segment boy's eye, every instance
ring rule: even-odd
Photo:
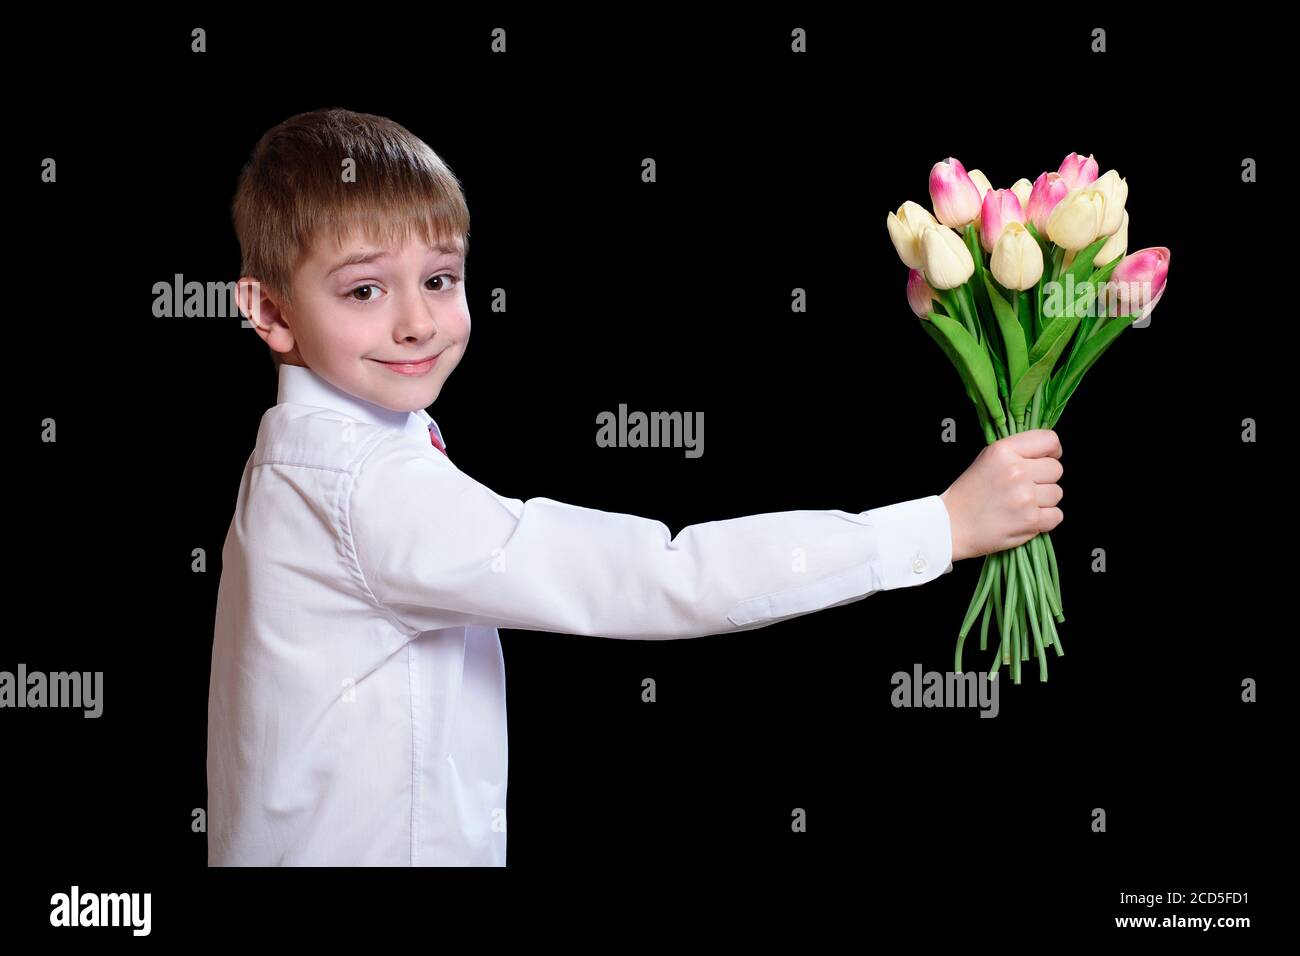
[[[443,286],[431,291],[449,291],[455,286],[449,283],[459,283],[460,279],[460,275],[453,273],[443,273],[431,277],[428,281],[431,282],[435,280],[444,280]]]
[[[430,289],[436,292],[445,292],[455,288],[460,281],[460,275],[453,273],[443,273],[430,277],[425,284],[438,280],[442,280],[442,287]],[[357,287],[347,293],[348,297],[353,297],[355,301],[367,302],[375,300],[376,296],[372,293],[358,297],[357,294],[367,290],[377,290],[376,286],[372,284],[366,284]]]

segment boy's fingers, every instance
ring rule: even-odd
[[[1024,466],[1025,472],[1036,484],[1051,484],[1059,482],[1063,476],[1064,469],[1059,459],[1049,456],[1032,459],[1026,459]]]
[[[1052,429],[1032,429],[1010,436],[1006,440],[1018,454],[1025,458],[1035,458],[1048,456],[1057,458],[1061,457],[1061,444],[1058,437]]]

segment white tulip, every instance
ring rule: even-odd
[[[1105,201],[1103,220],[1097,236],[1111,236],[1120,228],[1128,192],[1127,179],[1121,179],[1117,171],[1113,169],[1106,172],[1086,188],[1103,196]]]
[[[931,287],[937,290],[953,289],[964,284],[974,272],[974,262],[969,250],[963,241],[953,230],[940,225],[925,229],[921,237],[922,270]]]
[[[1111,235],[1098,253],[1094,260],[1094,268],[1099,268],[1105,266],[1115,259],[1125,254],[1127,249],[1129,214],[1124,210],[1120,228]]]
[[[989,269],[1005,289],[1023,290],[1031,288],[1038,282],[1043,273],[1043,260],[1041,248],[1038,243],[1022,224],[1014,221],[1007,223],[992,252]]]
[[[926,208],[913,201],[905,201],[896,213],[888,213],[887,226],[890,237],[900,258],[908,268],[921,269],[923,261],[921,256],[920,235],[927,228],[940,226],[937,221]]]
[[[1020,178],[1010,189],[1020,202],[1022,210],[1027,214],[1030,196],[1034,185],[1027,178]]]
[[[1048,238],[1057,245],[1068,250],[1082,249],[1093,242],[1100,235],[1106,204],[1103,193],[1089,188],[1071,190],[1052,210],[1048,217],[1046,228]]]

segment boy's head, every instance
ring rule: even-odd
[[[344,391],[392,410],[411,411],[431,405],[465,350],[471,331],[464,286],[470,217],[458,179],[432,149],[401,126],[383,117],[331,108],[297,115],[264,133],[241,172],[231,211],[241,250],[240,307],[270,348],[275,362],[305,366]],[[390,363],[425,359],[438,356],[432,366],[403,367]]]

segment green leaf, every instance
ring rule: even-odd
[[[1066,251],[1063,247],[1053,246],[1053,250],[1050,262],[1050,281],[1056,282],[1060,280],[1063,262]]]
[[[994,420],[1002,420],[1004,415],[997,389],[995,374],[989,356],[983,347],[977,343],[964,326],[950,318],[931,312],[929,316],[936,329],[952,348],[950,357],[960,372],[964,371],[975,392],[983,402],[986,410]]]
[[[1033,337],[1034,315],[1037,308],[1038,291],[1041,287],[1041,282],[1025,292],[1019,298],[1019,322],[1026,342]]]
[[[1102,323],[1082,345],[1054,386],[1053,405],[1051,421],[1055,422],[1084,375],[1114,341],[1137,318],[1131,314],[1123,317],[1104,319]]]
[[[1044,299],[1039,323],[1047,323],[1063,316],[1088,316],[1094,311],[1093,306],[1097,287],[1089,278],[1076,282],[1072,276],[1061,280],[1052,288]]]
[[[936,290],[947,314],[958,321],[962,321],[962,317],[957,302],[954,290],[950,289]]]
[[[921,324],[925,330],[936,342],[948,357],[961,378],[967,394],[978,409],[982,404],[978,397],[968,369],[958,356],[955,349],[942,332],[930,321],[922,320]],[[937,313],[930,313],[931,317]]]
[[[1011,396],[1011,414],[1017,421],[1021,420],[1028,405],[1040,385],[1050,374],[1057,360],[1076,329],[1080,320],[1079,315],[1057,317],[1045,328],[1028,355],[1029,367],[1025,374],[1017,381]]]
[[[1072,275],[1076,285],[1092,273],[1092,265],[1096,255],[1110,238],[1104,235],[1091,244],[1078,252],[1070,267],[1061,274],[1060,281],[1065,282],[1065,275]]]
[[[1009,393],[1009,388],[1007,374],[1005,366],[996,348],[986,348],[986,353],[990,356],[995,374],[995,379],[999,396],[1006,397]]]
[[[969,286],[969,281],[954,289],[959,306],[963,310],[962,315],[968,331],[973,330],[976,344],[984,349],[985,332],[973,300]]]
[[[984,263],[984,255],[979,236],[973,224],[968,225],[966,240],[968,248],[972,255],[975,267],[973,277],[968,281],[975,300],[977,314],[982,318],[990,312],[988,298],[985,292],[988,273]]]
[[[1020,319],[1010,305],[993,286],[986,275],[985,285],[992,310],[997,320],[1006,352],[1010,381],[1014,383],[1023,376],[1028,367],[1026,337]]]

